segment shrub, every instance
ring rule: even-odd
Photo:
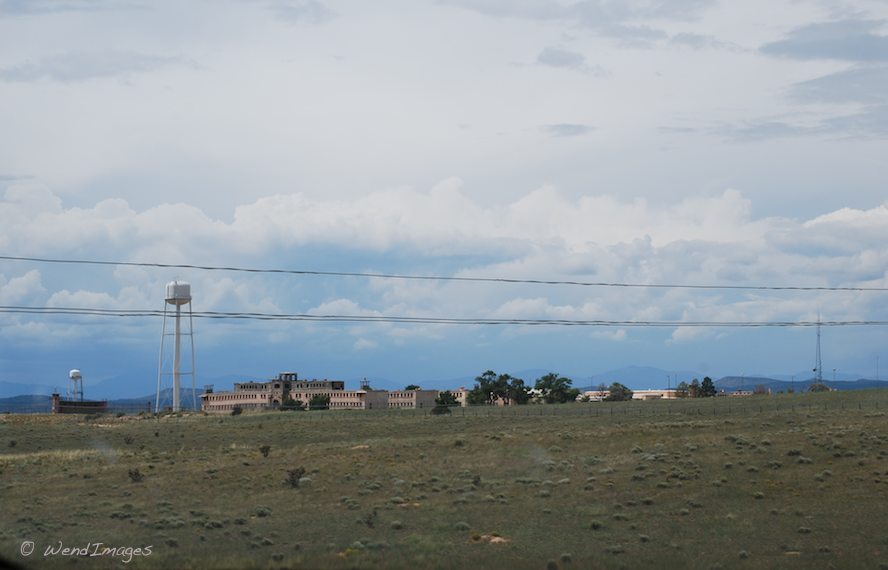
[[[435,415],[450,415],[452,407],[460,406],[455,396],[450,391],[444,391],[439,394],[435,401],[435,406],[432,410],[431,413]]]
[[[236,406],[232,407],[231,414],[233,416],[237,416],[242,414],[243,410],[241,406]]]
[[[138,468],[133,469],[129,469],[128,474],[129,477],[132,482],[141,482],[144,478],[144,474],[142,474]]]
[[[294,488],[298,488],[300,484],[302,478],[306,471],[302,466],[297,468],[288,470],[287,473],[287,477],[285,481],[290,487]]]
[[[320,394],[316,394],[311,397],[309,404],[309,410],[325,410],[329,409],[330,399],[330,395]]]
[[[300,400],[296,400],[290,397],[289,397],[281,404],[280,409],[282,411],[305,411],[305,403]]]
[[[268,457],[268,456],[270,452],[271,446],[267,445],[263,445],[261,446],[260,446],[259,450],[263,457]]]

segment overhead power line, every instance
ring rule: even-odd
[[[555,285],[594,287],[669,289],[730,290],[789,291],[840,291],[863,292],[888,292],[888,287],[858,287],[751,285],[640,283],[591,281],[531,279],[488,277],[466,277],[396,274],[365,272],[329,271],[269,268],[253,268],[229,266],[218,266],[97,260],[44,258],[0,255],[0,260],[40,263],[159,268],[188,269],[210,271],[295,275],[322,276],[429,281]]]
[[[754,328],[769,327],[860,326],[887,326],[888,321],[863,320],[809,321],[664,321],[539,319],[417,317],[381,315],[299,314],[277,313],[200,311],[191,313],[194,318],[255,320],[266,321],[285,321],[369,323],[464,325],[556,326],[615,327],[727,327]],[[163,310],[100,309],[96,308],[67,307],[0,306],[0,313],[16,314],[64,315],[132,318],[141,317],[163,317]]]

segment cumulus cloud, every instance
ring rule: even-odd
[[[0,304],[15,304],[46,291],[41,282],[41,273],[37,270],[31,270],[20,276],[7,279],[4,275],[0,274]]]
[[[131,51],[111,51],[79,52],[63,53],[45,57],[37,61],[0,69],[0,80],[11,82],[30,82],[45,79],[62,82],[77,82],[149,72],[171,65],[194,65],[180,58],[132,52]]]
[[[462,277],[538,278],[602,282],[698,284],[775,284],[888,287],[888,204],[868,209],[842,209],[807,220],[753,217],[750,202],[737,190],[660,206],[600,194],[571,199],[545,186],[505,205],[483,205],[463,194],[458,180],[447,180],[426,193],[406,188],[375,193],[353,200],[313,200],[298,194],[269,197],[241,207],[230,222],[215,221],[193,207],[168,205],[139,212],[120,201],[98,203],[94,208],[68,208],[49,191],[30,193],[10,188],[0,206],[0,234],[12,254],[47,254],[169,262],[207,263],[207,251],[223,252],[225,264],[278,267],[299,251],[336,252],[339,260],[381,252],[388,260],[403,259],[396,272],[411,273],[427,261],[443,272]],[[530,284],[484,286],[457,282],[410,282],[391,279],[325,282],[319,287],[294,281],[283,288],[268,277],[199,273],[193,289],[200,292],[201,309],[306,312],[314,315],[441,316],[582,320],[797,320],[826,300],[815,295],[790,301],[778,294],[562,286],[543,289]],[[78,289],[57,287],[39,293],[47,306],[84,306],[110,308],[154,308],[165,279],[139,268],[117,268],[112,281]],[[346,330],[355,350],[371,348],[364,340],[408,343],[442,334],[441,329],[390,325],[348,324]],[[873,298],[865,295],[851,298],[845,306],[830,302],[842,314],[874,315],[884,311]],[[29,273],[19,281],[0,281],[4,297],[20,298],[22,289],[39,290],[39,274]],[[712,338],[714,331],[677,329],[671,341],[688,342]],[[609,340],[625,340],[626,332],[605,331]]]

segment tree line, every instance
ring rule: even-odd
[[[715,397],[717,394],[717,390],[711,378],[706,376],[701,383],[695,378],[689,383],[683,381],[679,383],[676,389],[676,396],[680,398],[696,398]]]

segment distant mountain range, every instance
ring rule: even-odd
[[[800,392],[806,391],[816,381],[812,378],[798,381],[788,381],[762,377],[744,377],[728,376],[715,381],[716,388],[728,391],[744,390],[753,391],[758,387],[769,389],[773,393],[793,391]],[[877,388],[888,388],[888,381],[884,381],[869,379],[859,379],[854,381],[840,381],[824,380],[823,383],[836,390],[853,390]]]

